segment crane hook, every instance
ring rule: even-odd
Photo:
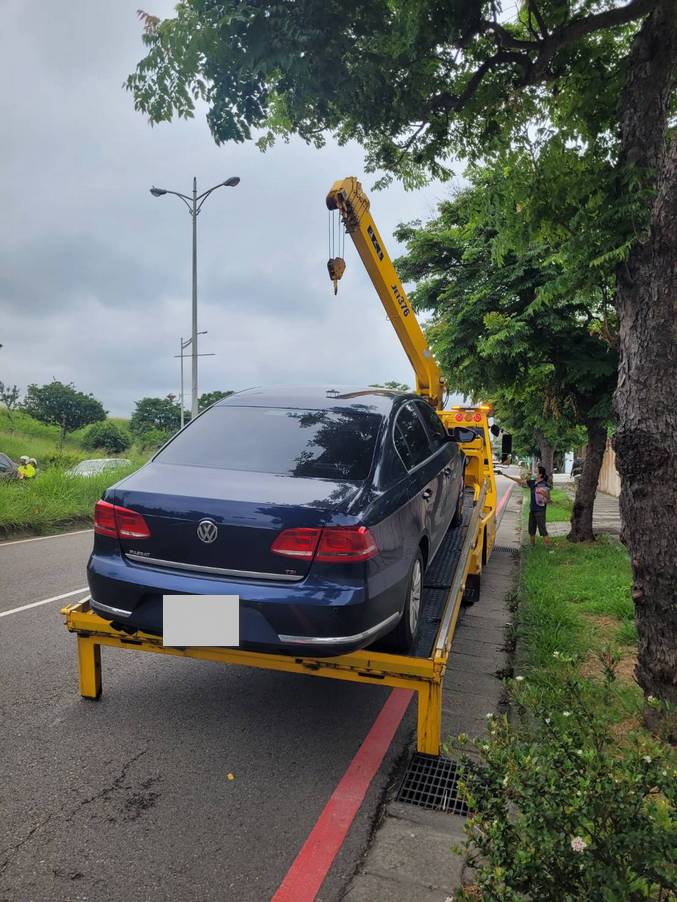
[[[346,266],[344,258],[338,257],[333,257],[328,260],[327,265],[330,278],[332,280],[334,288],[334,294],[337,295],[338,286],[338,282],[344,274]]]

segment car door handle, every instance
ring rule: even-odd
[[[425,488],[421,494],[421,496],[424,500],[428,500],[431,498],[432,494],[432,489],[430,488]]]

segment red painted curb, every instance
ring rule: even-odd
[[[383,760],[414,693],[404,689],[393,689],[367,735],[331,796],[282,882],[272,898],[272,902],[313,902],[340,848],[369,787]]]
[[[500,521],[500,517],[501,513],[507,502],[510,496],[513,489],[512,483],[507,489],[497,506],[496,510],[496,514],[497,526]]]

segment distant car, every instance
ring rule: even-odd
[[[18,478],[18,465],[7,455],[1,452],[0,453],[0,480],[4,480]]]
[[[265,391],[257,388],[232,395],[207,409],[165,445],[145,467],[108,489],[96,506],[94,548],[87,567],[92,609],[120,627],[163,633],[163,594],[240,596],[240,646],[266,651],[331,655],[362,648],[385,636],[389,648],[403,652],[411,646],[418,629],[424,570],[434,557],[452,522],[461,523],[465,458],[431,407],[416,396],[375,389],[342,391],[319,389]]]
[[[100,474],[105,471],[123,468],[131,465],[131,461],[127,459],[116,458],[110,459],[92,459],[82,461],[72,468],[66,471],[66,475],[87,477]]]

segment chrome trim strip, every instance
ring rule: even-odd
[[[112,614],[117,617],[122,617],[126,618],[130,617],[133,612],[106,605],[97,601],[90,597],[89,601],[96,609],[105,611],[106,612]]]
[[[360,633],[350,636],[328,637],[315,637],[301,636],[279,635],[280,641],[284,643],[303,645],[314,645],[323,646],[359,642],[370,637],[392,622],[400,617],[400,613],[395,613],[378,624]]]
[[[133,563],[148,564],[163,568],[184,570],[189,572],[200,573],[207,575],[222,576],[229,576],[270,581],[297,582],[303,579],[303,575],[295,575],[239,570],[207,566],[194,565],[161,559],[130,554],[125,554],[125,559]]]

